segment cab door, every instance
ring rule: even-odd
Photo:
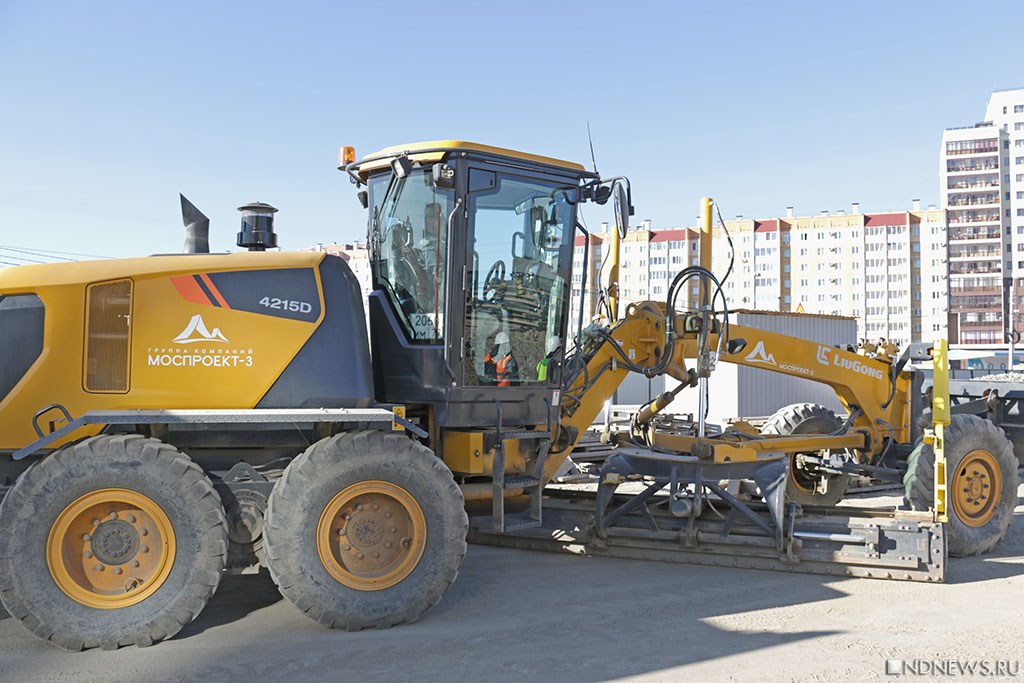
[[[505,424],[544,424],[557,400],[565,342],[573,227],[575,223],[576,180],[477,162],[469,165],[466,179],[466,236],[461,296],[465,302],[460,339],[452,339],[452,365],[458,378],[459,390],[452,392],[447,421],[469,425],[494,424],[497,418],[494,398],[501,400]]]

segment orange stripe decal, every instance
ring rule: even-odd
[[[180,276],[171,278],[172,283],[183,298],[190,302],[205,305],[213,305],[209,299],[192,276]]]
[[[199,276],[222,308],[230,309],[230,307],[224,298],[206,273],[201,273]]]

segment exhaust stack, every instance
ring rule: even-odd
[[[182,194],[180,194],[182,217],[186,234],[183,253],[209,253],[209,243],[208,239],[209,225],[209,219]]]
[[[273,229],[274,214],[279,210],[264,202],[254,202],[237,208],[242,214],[241,231],[237,234],[236,245],[252,251],[264,251],[268,248],[277,247],[277,236]]]

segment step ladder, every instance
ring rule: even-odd
[[[551,431],[528,430],[517,430],[503,431],[502,426],[502,413],[500,401],[495,398],[498,408],[498,416],[492,465],[492,521],[494,531],[503,533],[541,526],[542,491],[544,487],[544,468],[551,443]],[[504,443],[506,439],[537,441],[536,459],[525,474],[505,474],[506,455]],[[519,489],[528,493],[530,498],[529,508],[526,512],[517,514],[506,514],[504,492]]]

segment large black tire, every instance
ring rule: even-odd
[[[829,434],[840,428],[843,423],[832,410],[820,405],[811,403],[798,403],[781,408],[768,419],[761,430],[762,434],[790,435],[801,434]],[[803,471],[798,465],[797,454],[792,454],[790,465],[790,475],[787,481],[786,496],[788,500],[802,505],[823,506],[835,506],[843,497],[850,482],[850,475],[834,475],[826,478],[826,491],[823,493],[816,489],[819,477]]]
[[[466,552],[467,517],[462,494],[449,469],[428,448],[400,434],[368,431],[331,436],[315,443],[291,462],[270,496],[264,531],[269,572],[284,596],[309,617],[328,627],[356,630],[372,626],[380,628],[411,622],[439,601],[443,592],[453,583]],[[403,509],[379,494],[347,494],[359,485],[387,489],[409,495],[422,515],[422,534],[408,534],[409,547],[422,547],[418,558],[411,552],[397,557],[387,533],[396,531],[383,516],[386,510],[394,510],[394,518],[403,517]],[[355,566],[354,553],[359,552],[359,563],[379,554],[389,563],[373,569]],[[343,584],[338,572],[351,569],[351,574],[342,575],[354,585]],[[372,510],[375,501],[381,501],[381,508]]]
[[[984,553],[992,549],[1004,536],[1011,522],[1018,499],[1019,476],[1018,465],[1012,446],[1001,429],[990,421],[971,415],[954,415],[944,431],[947,482],[947,545],[949,556],[963,556]],[[985,506],[987,521],[979,525],[980,519],[970,520],[968,506],[963,506],[956,496],[969,494],[967,486],[961,485],[959,491],[954,489],[954,482],[964,482],[974,474],[966,469],[971,461],[968,456],[978,451],[988,453],[986,457],[998,470],[1000,495]],[[927,510],[933,507],[934,495],[934,451],[932,445],[921,441],[908,458],[908,469],[904,476],[905,501],[913,510]]]
[[[174,635],[199,614],[219,584],[227,550],[226,522],[219,497],[202,469],[171,445],[138,435],[104,435],[85,439],[49,455],[25,471],[0,506],[0,597],[6,610],[36,636],[66,650],[76,651],[99,646],[106,650],[128,645],[146,646]],[[74,570],[64,574],[52,565],[47,551],[96,559],[82,563],[86,582],[92,570],[125,578],[125,593],[157,589],[133,604],[111,608],[92,607],[81,600],[103,599],[97,588],[64,588],[57,582],[60,576],[69,587]],[[74,511],[82,500],[99,500],[104,509],[123,511],[94,522],[90,540],[61,526],[61,519],[75,519]],[[158,527],[153,533],[120,501],[138,499],[139,495],[156,505],[172,532],[161,537]],[[161,558],[162,577],[132,577],[133,572],[143,572],[154,556]],[[90,519],[99,507],[92,507],[81,513]],[[173,538],[173,546],[158,541]],[[142,560],[142,569],[130,570]]]

